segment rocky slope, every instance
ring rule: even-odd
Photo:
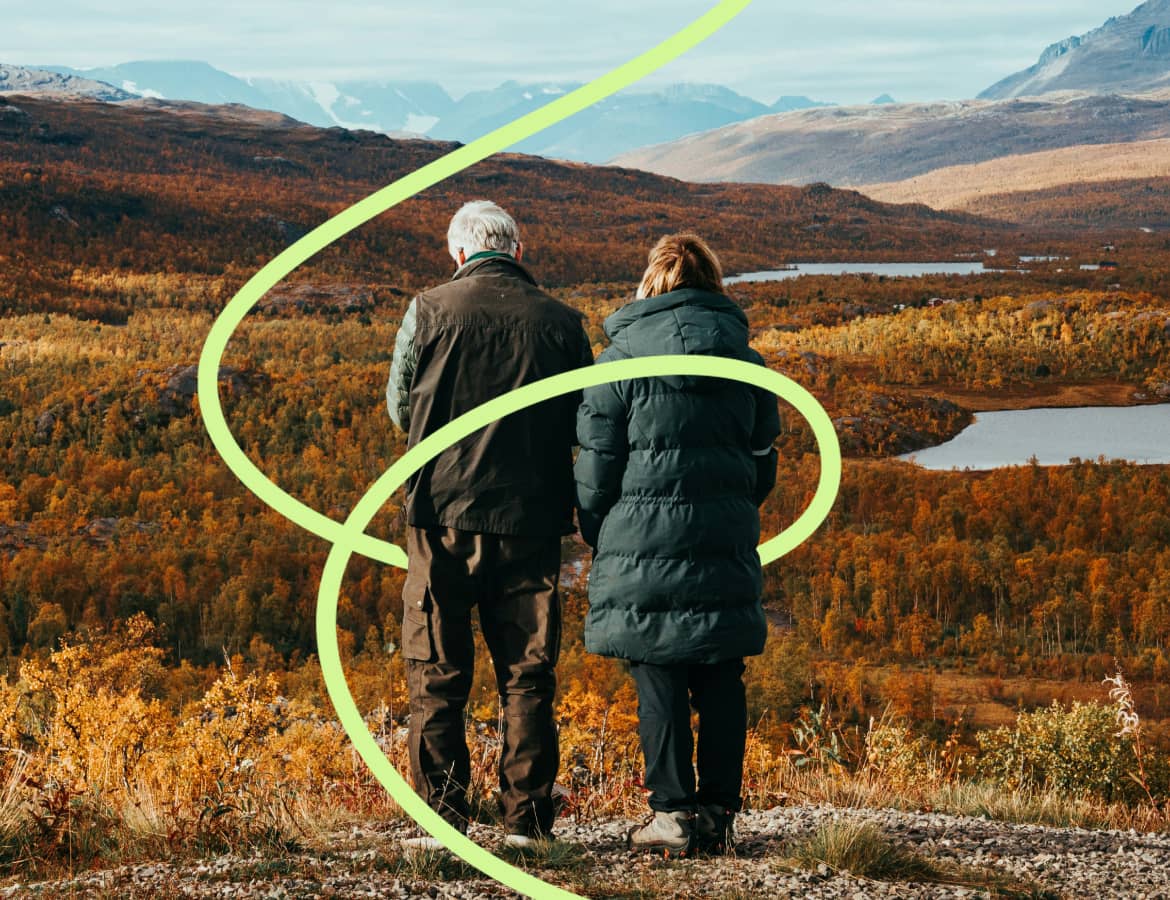
[[[0,63],[0,92],[27,93],[50,93],[83,96],[110,102],[126,100],[134,95],[105,82],[70,74],[62,74],[50,71]]]
[[[1170,0],[1148,0],[1128,15],[1110,18],[1099,28],[1080,36],[1072,36],[1049,46],[1034,65],[997,82],[979,95],[980,99],[1001,99],[1066,90],[1086,91],[1099,94],[1117,92],[1140,92],[1170,87]]]
[[[565,853],[526,863],[534,873],[586,897],[673,896],[677,898],[786,897],[819,898],[910,898],[1012,896],[1055,897],[1170,898],[1170,835],[1021,825],[934,813],[914,813],[797,806],[741,814],[739,821],[740,844],[736,856],[667,862],[647,857],[632,857],[624,851],[622,834],[631,823],[614,819],[575,826],[563,819],[557,835],[569,845]],[[224,856],[193,863],[143,863],[51,881],[9,884],[0,890],[2,897],[233,897],[242,898],[335,897],[421,897],[480,898],[517,896],[456,860],[435,855],[403,857],[398,840],[415,832],[404,822],[322,836],[316,850],[305,849],[277,857]],[[873,821],[899,846],[911,850],[944,867],[962,866],[963,875],[937,882],[859,877],[815,862],[800,867],[791,860],[790,851],[822,826],[847,817]],[[500,835],[487,826],[474,826],[471,837],[494,848]],[[981,873],[990,883],[1000,880],[997,894],[979,885]]]

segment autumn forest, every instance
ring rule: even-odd
[[[1121,670],[1132,686],[1150,750],[1144,759],[1128,744],[1111,763],[1141,774],[1121,787],[1075,782],[1094,803],[1163,804],[1170,793],[1170,467],[1104,460],[937,473],[891,457],[953,438],[981,410],[1055,405],[1155,403],[1170,400],[1170,241],[1162,234],[1043,230],[912,206],[891,206],[827,186],[695,185],[638,172],[506,155],[487,161],[385,214],[327,250],[264,298],[233,338],[218,377],[225,415],[242,449],[277,485],[314,509],[340,520],[405,447],[388,420],[383,394],[396,329],[412,293],[449,275],[443,238],[449,213],[464,199],[490,195],[517,215],[533,272],[554,294],[585,312],[596,355],[604,346],[602,319],[631,297],[646,249],[660,233],[687,227],[704,233],[732,273],[815,259],[971,259],[994,247],[1004,269],[973,276],[821,276],[729,286],[767,363],[810,389],[833,417],[846,459],[841,493],[828,521],[811,541],[765,571],[770,647],[748,670],[758,802],[813,770],[857,773],[897,757],[906,784],[965,777],[1012,783],[1004,733],[1024,734],[1027,714],[1109,701],[1101,680]],[[0,664],[6,674],[0,710],[6,744],[26,749],[33,781],[50,777],[52,753],[81,759],[104,739],[181,756],[149,722],[186,730],[182,768],[213,773],[213,745],[267,761],[286,778],[325,779],[352,808],[368,808],[374,792],[344,753],[342,736],[303,724],[332,717],[315,661],[314,608],[327,545],[279,517],[242,487],[214,451],[200,418],[194,365],[213,318],[253,271],[314,225],[448,149],[440,144],[298,125],[270,114],[164,110],[18,98],[0,102]],[[565,539],[564,599],[570,625],[559,673],[567,774],[582,804],[629,804],[637,768],[632,688],[619,665],[589,657],[581,647],[583,545]],[[397,650],[403,571],[358,557],[349,564],[337,624],[355,695],[376,729],[400,728],[406,691]],[[819,470],[810,433],[795,413],[784,412],[778,485],[762,511],[765,534],[780,532],[809,503]],[[171,820],[175,842],[224,840],[231,814],[210,826],[197,810],[236,782],[206,774]],[[267,725],[215,742],[200,727],[233,730],[225,706],[269,711]],[[471,715],[489,729],[497,717],[487,666],[479,667]],[[401,542],[401,493],[378,514],[369,533]],[[140,759],[124,755],[102,778],[102,791],[148,790],[117,781]],[[73,797],[94,792],[94,778],[76,765],[67,772]],[[175,762],[153,772],[150,790],[177,792]],[[73,680],[109,703],[99,717],[68,687]],[[62,819],[43,820],[35,841],[61,841]],[[1069,257],[1069,263],[1016,264],[1021,253]],[[111,738],[93,719],[138,723]]]

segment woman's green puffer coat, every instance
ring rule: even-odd
[[[589,609],[585,624],[585,649],[598,654],[657,664],[708,663],[763,652],[767,626],[761,604],[762,574],[757,549],[760,536],[758,506],[774,484],[779,420],[775,396],[762,389],[727,379],[674,376],[630,380],[587,388],[578,415],[579,454],[574,468],[582,536],[596,549],[589,580]],[[748,323],[742,311],[722,294],[687,288],[630,303],[607,318],[604,326],[611,343],[596,362],[662,354],[704,354],[765,363],[748,345]]]

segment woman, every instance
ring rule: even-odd
[[[584,640],[588,651],[629,660],[639,699],[639,730],[652,818],[628,835],[629,849],[682,857],[698,850],[720,852],[730,844],[733,815],[740,807],[746,721],[742,657],[762,653],[765,641],[758,507],[774,484],[779,421],[775,396],[741,382],[705,377],[675,376],[629,380],[587,388],[578,415],[579,455],[575,465],[580,523],[584,539],[594,548]],[[596,362],[662,354],[703,354],[764,363],[749,346],[745,314],[723,294],[720,263],[705,242],[693,233],[664,236],[653,248],[636,299],[607,318],[603,326],[611,342]],[[697,785],[692,762],[691,704],[699,712]]]

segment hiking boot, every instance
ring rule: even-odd
[[[733,824],[735,813],[731,810],[716,804],[702,804],[698,808],[695,824],[696,840],[695,838],[696,850],[712,854],[722,854],[734,848]]]
[[[665,858],[683,858],[692,855],[695,835],[695,812],[685,811],[657,811],[639,828],[632,829],[627,835],[627,847],[632,852],[652,852]]]

